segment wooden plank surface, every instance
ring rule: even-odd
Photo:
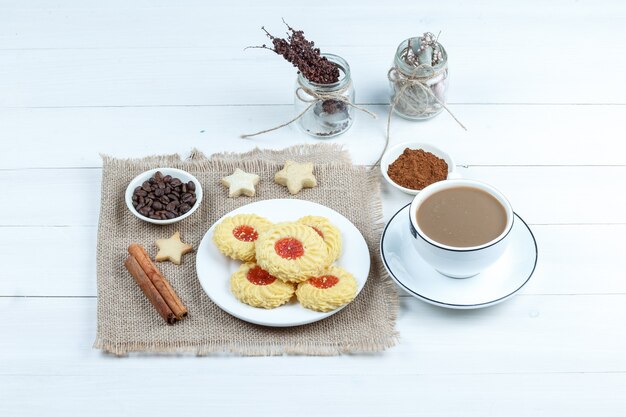
[[[352,65],[360,103],[387,103],[386,76],[399,41],[421,30],[442,31],[441,38],[451,56],[451,102],[486,103],[626,103],[623,95],[626,85],[620,71],[626,64],[626,57],[612,52],[626,44],[626,34],[623,30],[625,5],[620,2],[564,1],[546,3],[535,1],[524,7],[513,1],[478,3],[469,10],[461,0],[432,5],[395,0],[384,4],[374,1],[353,4],[322,1],[310,6],[305,14],[299,4],[241,1],[218,6],[195,1],[172,5],[116,1],[106,6],[94,2],[53,5],[29,1],[4,11],[9,18],[1,39],[0,59],[8,64],[0,67],[0,90],[19,93],[1,95],[0,105],[26,107],[41,106],[215,104],[287,104],[292,102],[293,69],[270,52],[255,50],[243,51],[244,47],[268,42],[260,28],[263,24],[279,36],[285,31],[280,16],[307,33],[323,50],[345,56]],[[584,55],[591,61],[601,57],[602,69],[598,77],[586,70]],[[319,25],[319,15],[324,15],[324,26]],[[323,13],[330,7],[334,13]]]
[[[8,64],[0,68],[0,89],[17,93],[0,96],[0,106],[10,107],[121,106],[291,104],[293,100],[294,71],[269,51],[242,51],[244,45],[234,47],[155,49],[36,49],[0,50],[0,59]],[[574,39],[567,59],[556,54],[549,41],[542,47],[533,46],[535,57],[543,67],[554,68],[552,83],[549,87],[540,82],[546,75],[532,67],[537,63],[519,64],[517,50],[504,48],[456,48],[446,43],[454,58],[450,64],[450,84],[449,99],[451,103],[595,103],[626,104],[620,92],[626,89],[625,81],[619,77],[619,68],[626,66],[626,57],[609,53],[610,49],[593,51],[610,58],[603,76],[610,79],[600,83],[579,81],[586,74],[556,70],[562,67],[573,67],[580,59]],[[369,48],[341,46],[324,48],[347,59],[353,72],[358,103],[378,104],[388,102],[387,75],[397,44],[407,36],[403,34],[388,44]],[[504,57],[487,65],[480,56],[495,49]],[[250,36],[250,43],[266,42],[261,32]],[[15,89],[24,77],[30,82]],[[258,82],[264,79],[273,79],[271,83]],[[222,68],[217,74],[212,68]],[[523,40],[514,40],[515,45]],[[255,68],[251,78],[251,67]]]
[[[401,0],[306,4],[274,0],[262,2],[239,0],[217,4],[200,0],[20,1],[0,1],[0,229],[0,316],[0,416],[208,414],[212,415],[439,416],[623,416],[626,412],[626,329],[626,287],[623,237],[626,232],[626,162],[622,123],[626,116],[626,55],[619,53],[626,45],[626,2],[605,0],[505,1],[407,3]],[[541,250],[535,276],[518,296],[500,305],[479,311],[451,311],[434,307],[401,293],[398,322],[399,344],[385,353],[334,357],[255,357],[134,354],[122,359],[91,349],[95,334],[95,249],[101,170],[100,152],[126,158],[158,153],[187,153],[194,147],[206,153],[284,147],[298,143],[318,143],[291,127],[248,141],[238,136],[282,123],[292,116],[294,69],[268,51],[242,49],[265,41],[260,25],[282,36],[281,17],[302,30],[324,50],[344,56],[351,64],[358,101],[379,116],[376,120],[358,113],[352,130],[331,141],[346,146],[356,164],[373,164],[384,145],[387,110],[387,73],[397,43],[424,30],[439,31],[450,56],[450,108],[469,129],[465,133],[446,113],[420,124],[393,117],[391,144],[412,140],[432,143],[452,153],[462,175],[492,183],[508,196],[517,212],[530,223]],[[412,199],[383,184],[382,193],[385,221]],[[305,394],[282,395],[277,403],[267,393],[285,392],[285,387],[305,387]]]
[[[216,378],[227,375],[244,377],[255,375],[287,376],[292,375],[368,375],[372,377],[386,375],[443,375],[504,373],[515,374],[531,373],[626,372],[623,353],[626,348],[626,336],[614,330],[626,313],[626,294],[606,295],[521,295],[491,308],[463,312],[432,306],[411,297],[402,297],[398,322],[399,344],[385,353],[328,357],[288,356],[274,358],[262,357],[241,357],[225,354],[198,359],[191,355],[161,355],[131,354],[129,358],[121,359],[92,349],[95,333],[96,298],[54,298],[0,297],[0,312],[17,318],[3,325],[3,342],[0,346],[1,357],[12,359],[3,363],[0,375],[43,376],[91,375],[128,376],[139,374],[144,376],[195,375],[206,373]],[[581,332],[580,325],[589,322],[595,323]]]
[[[3,148],[0,154],[0,168],[67,167],[101,167],[100,152],[122,157],[136,157],[157,153],[179,153],[185,155],[195,146],[208,154],[219,151],[246,151],[258,146],[264,148],[279,148],[300,143],[316,143],[320,141],[304,135],[295,127],[289,127],[249,140],[240,139],[240,134],[253,132],[283,123],[293,116],[293,106],[211,106],[197,107],[14,109],[0,108],[0,125]],[[426,122],[411,122],[394,116],[391,128],[391,145],[413,140],[432,143],[450,153],[459,165],[626,165],[624,158],[624,141],[613,121],[626,119],[626,106],[570,105],[565,106],[493,105],[450,105],[451,110],[469,127],[466,133],[446,113]],[[387,106],[365,106],[379,115],[375,120],[364,114],[357,114],[354,126],[347,132],[331,141],[348,147],[355,164],[373,164],[384,148]]]
[[[60,377],[30,376],[0,377],[0,385],[8,388],[0,393],[0,411],[7,415],[88,415],[93,416],[194,414],[208,410],[214,415],[250,415],[270,417],[295,413],[303,417],[324,415],[331,416],[378,417],[382,415],[408,417],[422,414],[437,417],[457,416],[480,417],[487,415],[517,417],[589,416],[622,417],[626,403],[621,388],[626,382],[626,375],[613,373],[535,374],[426,375],[340,376],[333,375],[317,376],[306,375],[273,377],[264,375],[215,377],[206,373],[196,375],[191,382],[188,375],[178,374],[170,377],[165,384],[161,378],[146,378],[138,373],[131,376],[64,376]],[[324,401],[308,401],[304,407],[301,396],[286,395],[279,401],[268,400],[268,393],[281,391],[286,387],[307,387],[315,394],[323,392]],[[71,401],[58,401],[71,396]],[[93,400],[96,392],[100,400]]]

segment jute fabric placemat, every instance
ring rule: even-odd
[[[213,352],[231,352],[244,355],[278,355],[283,354],[334,355],[345,353],[381,351],[395,344],[397,337],[395,326],[398,298],[394,287],[384,272],[378,252],[382,216],[378,173],[365,167],[352,165],[347,152],[334,145],[319,144],[311,146],[296,146],[279,151],[257,150],[243,154],[216,154],[209,158],[194,150],[188,159],[182,160],[178,155],[154,156],[138,159],[118,159],[104,155],[97,251],[97,282],[98,292],[96,348],[119,355],[135,352],[192,352],[203,355]],[[153,258],[156,253],[155,240],[171,236],[176,231],[180,231],[183,240],[197,248],[204,234],[217,219],[235,208],[256,201],[277,198],[296,198],[316,202],[332,208],[352,221],[366,239],[370,251],[371,267],[367,283],[356,299],[340,312],[324,320],[307,325],[288,328],[273,328],[251,324],[236,318],[223,311],[212,302],[200,286],[195,269],[195,252],[185,255],[182,265],[177,266],[169,262],[159,263],[159,267],[189,310],[189,317],[173,325],[166,325],[123,265],[129,243],[136,242],[142,244]],[[204,196],[201,205],[193,215],[173,225],[159,226],[142,221],[130,213],[124,201],[125,190],[130,181],[143,171],[158,167],[171,167],[186,170],[198,178],[203,188]],[[291,196],[285,187],[275,184],[272,178],[287,160],[315,162],[314,172],[319,185]],[[261,176],[255,197],[228,198],[227,191],[219,182],[222,177],[232,174],[236,167]]]

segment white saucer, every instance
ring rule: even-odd
[[[381,238],[380,249],[383,262],[390,275],[398,285],[415,297],[432,304],[452,309],[471,309],[491,306],[510,298],[528,282],[535,269],[538,253],[535,238],[526,223],[516,213],[508,246],[501,258],[492,266],[474,277],[463,279],[450,278],[439,273],[424,261],[414,248],[411,242],[412,237],[409,231],[409,204],[398,211],[387,224]]]

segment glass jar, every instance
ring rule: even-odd
[[[340,78],[336,83],[328,84],[319,84],[311,82],[300,73],[297,79],[295,89],[295,113],[296,117],[305,112],[296,122],[305,133],[318,138],[324,139],[336,136],[348,130],[354,121],[354,109],[347,102],[354,103],[355,95],[354,87],[351,79],[350,68],[347,62],[339,56],[331,54],[321,54],[337,66],[340,72]]]
[[[442,103],[445,104],[448,85],[447,53],[441,44],[435,42],[441,52],[440,62],[433,66],[429,65],[414,65],[407,62],[405,58],[411,42],[411,47],[420,44],[421,37],[415,37],[402,41],[398,47],[394,57],[393,68],[389,71],[390,91],[390,102],[396,114],[408,119],[417,120],[429,119],[440,113],[443,109]]]

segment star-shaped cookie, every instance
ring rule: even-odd
[[[286,186],[291,194],[296,194],[303,188],[308,188],[315,187],[317,183],[316,179],[312,172],[313,170],[313,163],[309,162],[303,163],[299,163],[289,160],[285,162],[284,168],[276,173],[275,177],[275,181],[277,184]]]
[[[175,232],[169,239],[161,239],[156,241],[156,244],[159,249],[155,259],[157,262],[170,261],[177,265],[180,265],[182,256],[187,253],[193,251],[193,246],[186,244],[181,241],[179,232]]]
[[[237,168],[232,175],[222,178],[221,183],[225,186],[229,187],[229,197],[237,197],[242,194],[248,196],[255,196],[255,186],[259,183],[260,179],[259,175],[247,173],[242,170]]]

